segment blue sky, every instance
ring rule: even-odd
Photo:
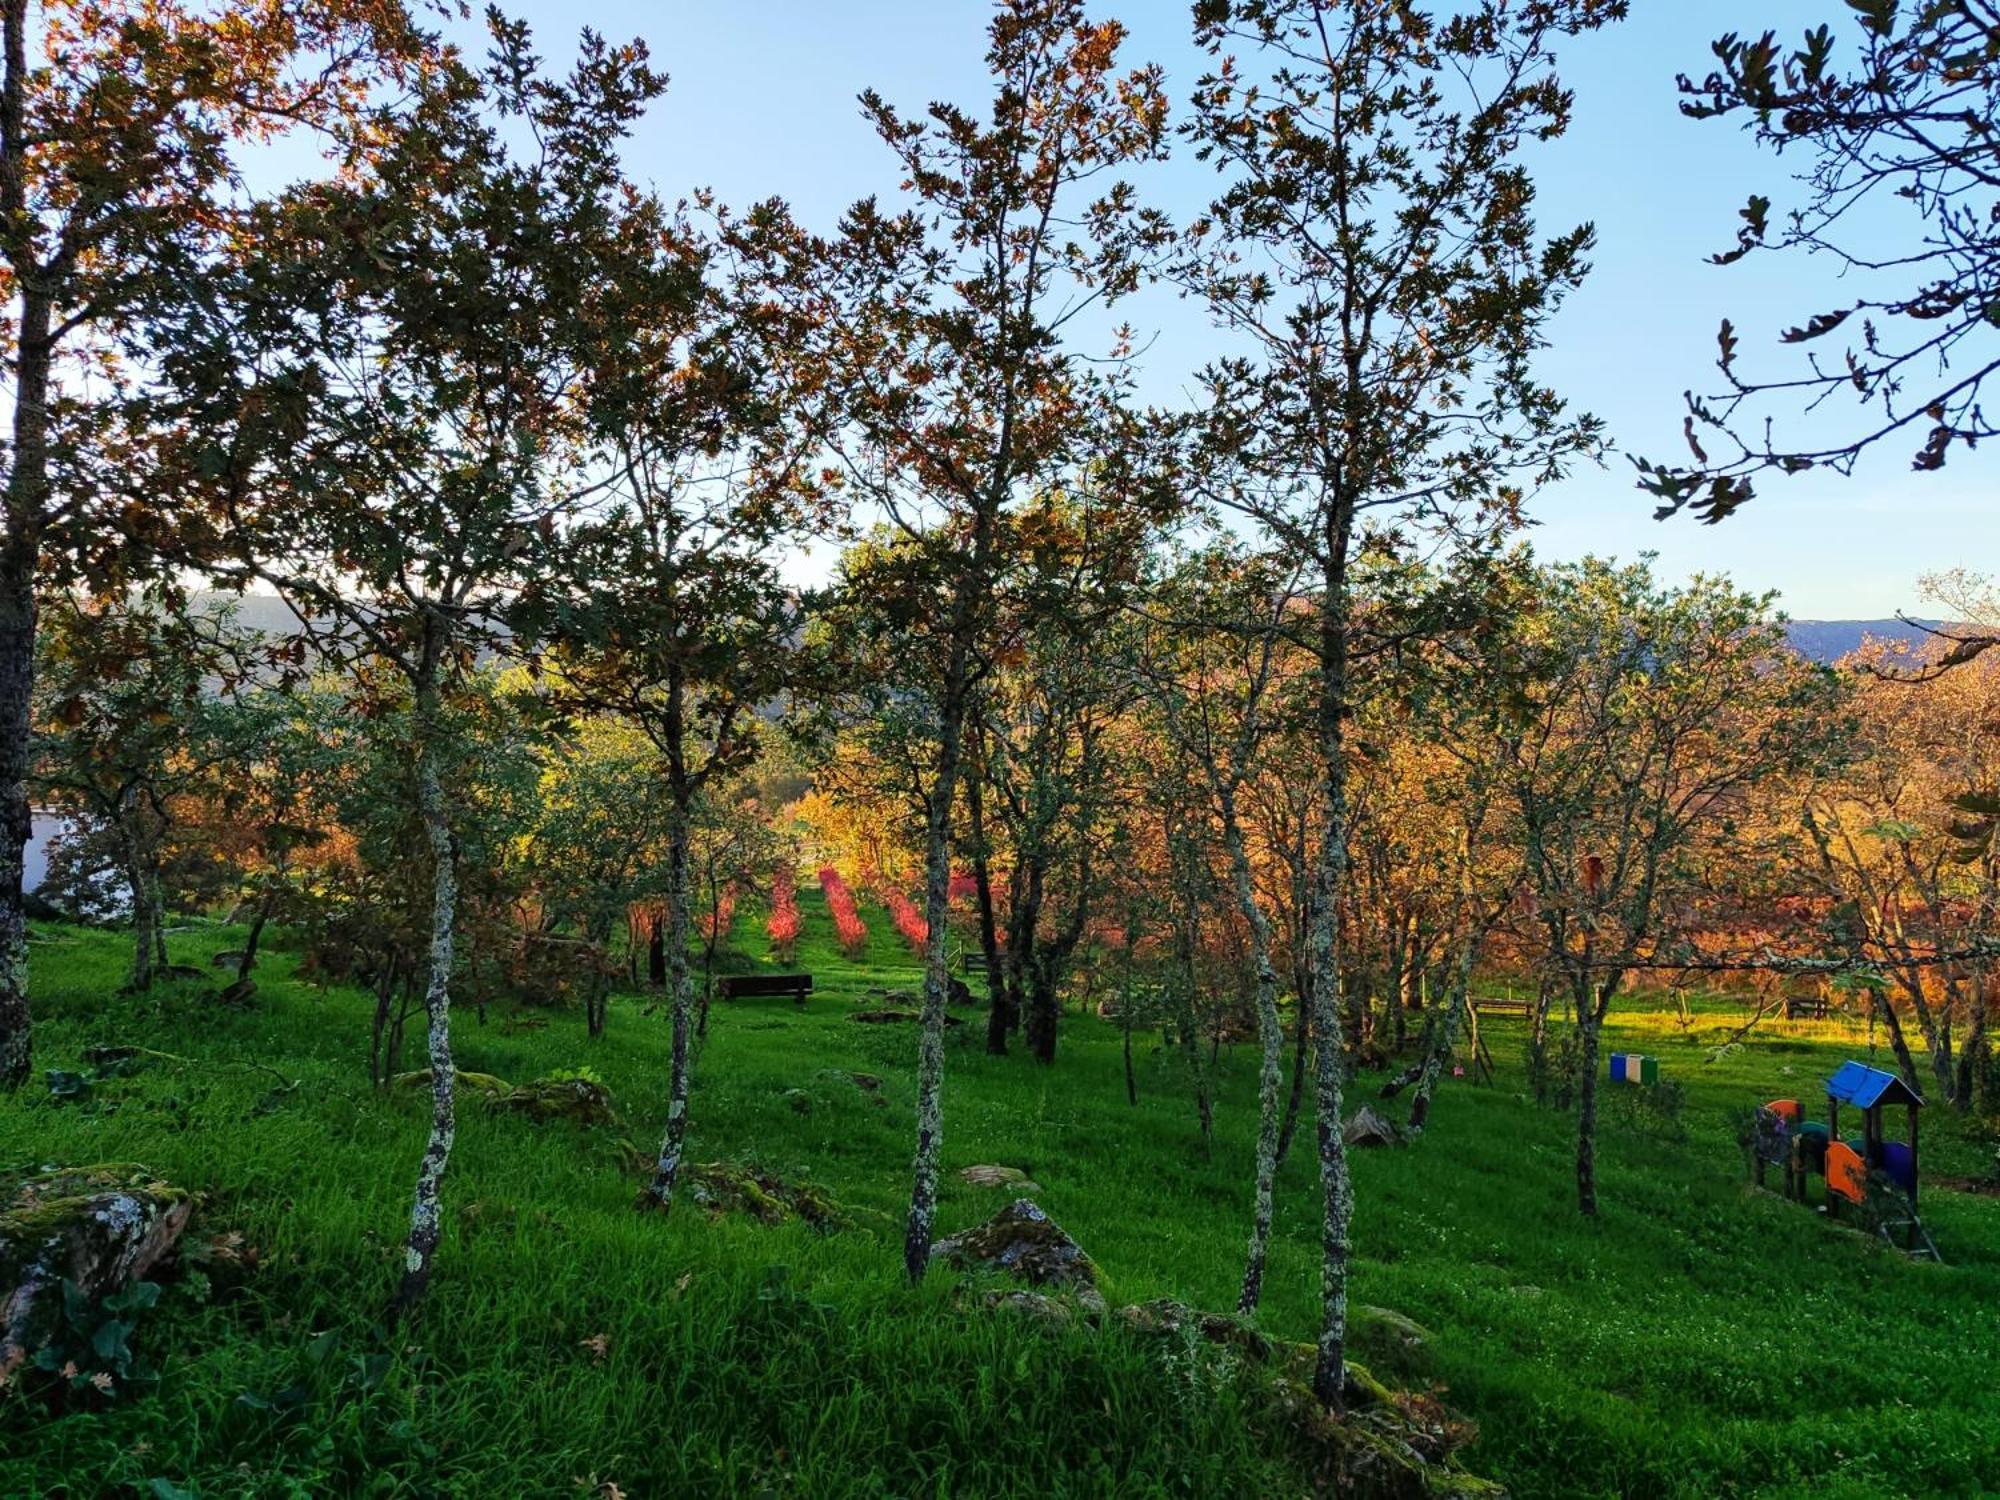
[[[1771,26],[1786,34],[1821,19],[1848,27],[1841,0],[1637,0],[1634,20],[1568,46],[1564,70],[1578,97],[1574,130],[1535,159],[1546,229],[1594,221],[1600,242],[1592,276],[1555,325],[1544,374],[1572,402],[1605,418],[1618,444],[1664,457],[1680,454],[1681,392],[1711,378],[1717,321],[1733,317],[1754,368],[1788,369],[1771,336],[1839,294],[1830,268],[1798,259],[1757,259],[1718,269],[1704,258],[1732,241],[1736,210],[1754,188],[1785,202],[1785,168],[1726,124],[1684,121],[1675,110],[1674,72],[1705,72],[1712,38],[1726,30]],[[985,97],[982,0],[513,0],[551,65],[560,65],[583,25],[617,39],[642,36],[673,83],[630,145],[630,170],[671,197],[707,185],[732,204],[781,195],[808,223],[825,228],[854,197],[895,192],[895,169],[859,114],[854,95],[870,85],[912,111],[935,97],[977,106]],[[1682,519],[1656,524],[1622,457],[1543,494],[1535,504],[1537,550],[1559,556],[1657,551],[1665,574],[1724,570],[1748,587],[1777,589],[1797,617],[1871,617],[1919,607],[1918,575],[1952,565],[2000,571],[1987,525],[1992,460],[1959,456],[1942,475],[1913,475],[1901,450],[1880,455],[1849,480],[1818,474],[1764,482],[1753,505],[1717,528]],[[1134,321],[1157,335],[1147,360],[1147,395],[1170,400],[1215,342],[1199,309],[1160,293],[1130,308]],[[1160,61],[1181,99],[1204,64],[1189,38],[1185,0],[1105,0],[1093,13],[1120,16],[1131,30],[1128,59]],[[1199,203],[1210,176],[1184,153],[1144,182],[1161,206],[1182,213]]]

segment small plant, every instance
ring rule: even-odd
[[[106,1401],[157,1378],[152,1367],[132,1350],[130,1340],[140,1314],[154,1307],[162,1290],[158,1283],[137,1281],[95,1303],[72,1280],[63,1279],[61,1319],[52,1341],[34,1353],[33,1367],[64,1382],[74,1392],[90,1391]]]
[[[1650,1085],[1622,1086],[1612,1089],[1607,1097],[1609,1111],[1621,1124],[1658,1139],[1674,1142],[1686,1140],[1687,1132],[1683,1119],[1686,1100],[1686,1086],[1678,1080],[1664,1080]],[[1754,1135],[1745,1149],[1755,1148]],[[1744,1141],[1739,1128],[1739,1144]]]
[[[1581,1040],[1575,1027],[1560,1027],[1551,1027],[1547,1035],[1530,1048],[1527,1067],[1528,1083],[1537,1102],[1566,1112],[1575,1100],[1582,1058]]]

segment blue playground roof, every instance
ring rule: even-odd
[[[1897,1075],[1850,1060],[1842,1064],[1827,1082],[1827,1094],[1830,1099],[1868,1109],[1884,1103],[1923,1104],[1923,1100]]]

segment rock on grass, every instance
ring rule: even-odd
[[[853,1012],[849,1017],[850,1021],[861,1024],[887,1025],[891,1024],[916,1023],[921,1020],[921,1013],[913,1010],[888,1008]],[[943,1019],[946,1027],[958,1027],[964,1024],[961,1018],[948,1015]]]
[[[604,1084],[588,1077],[559,1075],[522,1083],[490,1100],[492,1108],[520,1114],[538,1123],[556,1120],[568,1120],[578,1125],[615,1125],[617,1120],[611,1092]]]
[[[1177,1350],[1206,1349],[1239,1379],[1253,1407],[1286,1441],[1297,1445],[1323,1492],[1361,1497],[1365,1500],[1503,1500],[1505,1490],[1460,1468],[1455,1454],[1476,1436],[1476,1429],[1444,1408],[1433,1396],[1390,1389],[1361,1364],[1347,1363],[1343,1412],[1328,1411],[1311,1391],[1314,1347],[1271,1339],[1235,1319],[1165,1299],[1120,1309],[1118,1316],[1136,1334],[1172,1340]],[[1372,1309],[1379,1319],[1397,1316]]]
[[[1008,1275],[1038,1288],[1071,1293],[1086,1309],[1101,1310],[1104,1306],[1097,1269],[1080,1245],[1031,1200],[1019,1198],[985,1222],[933,1243],[932,1256],[946,1265],[961,1270]]]
[[[0,1197],[0,1383],[53,1335],[60,1320],[65,1279],[94,1303],[142,1277],[174,1249],[193,1209],[190,1196],[133,1164],[115,1164],[47,1171],[24,1178]]]
[[[776,1225],[796,1220],[824,1233],[848,1227],[848,1219],[837,1203],[821,1189],[809,1184],[791,1182],[751,1167],[713,1162],[688,1167],[684,1180],[687,1197],[715,1217],[725,1213],[741,1213],[766,1224]]]

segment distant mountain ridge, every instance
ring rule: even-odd
[[[1801,654],[1818,662],[1831,663],[1855,651],[1869,638],[1920,645],[1925,638],[1924,624],[1936,625],[1937,621],[1913,622],[1889,618],[1865,620],[1792,620],[1785,627],[1789,643]],[[240,625],[267,636],[289,636],[300,628],[289,606],[273,595],[252,593],[241,596],[213,594],[200,596],[206,601],[229,602]]]
[[[1824,663],[1834,662],[1858,649],[1870,639],[1919,646],[1927,639],[1926,626],[1937,626],[1937,621],[1912,621],[1891,618],[1870,620],[1794,620],[1786,623],[1786,633],[1793,648],[1810,659]]]

